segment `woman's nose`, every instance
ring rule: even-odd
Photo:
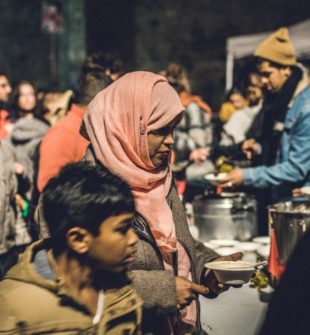
[[[174,141],[173,134],[170,134],[166,137],[165,138],[164,143],[167,145],[173,145],[174,143]]]

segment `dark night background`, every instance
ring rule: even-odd
[[[39,87],[64,89],[71,85],[77,78],[81,63],[87,53],[101,50],[113,52],[123,58],[128,70],[142,69],[157,72],[173,61],[183,64],[189,73],[194,92],[203,96],[213,107],[217,107],[224,94],[226,50],[226,39],[231,36],[274,30],[279,27],[293,24],[310,17],[310,0],[295,1],[275,0],[193,0],[63,0],[64,32],[57,35],[49,35],[41,31],[41,14],[42,0],[0,0],[1,25],[0,30],[0,69],[8,73],[13,84],[22,79],[34,81]],[[55,67],[50,66],[54,62]]]

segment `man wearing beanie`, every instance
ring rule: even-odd
[[[234,169],[228,176],[230,183],[237,185],[242,184],[258,188],[269,188],[271,192],[263,192],[270,196],[269,203],[284,200],[291,197],[293,189],[306,185],[310,185],[310,89],[306,71],[297,64],[295,49],[290,39],[287,28],[280,28],[261,43],[255,53],[258,69],[262,76],[262,82],[266,91],[266,97],[262,109],[259,114],[262,129],[256,141],[250,140],[243,146],[245,150],[246,146],[254,152],[254,156],[259,157],[259,166],[242,169]]]

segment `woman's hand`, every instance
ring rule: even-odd
[[[206,295],[209,291],[210,290],[206,287],[192,282],[186,278],[185,277],[177,276],[176,278],[175,276],[176,282],[176,293],[177,305],[177,309],[182,309],[187,306],[195,299],[196,299],[198,294]]]

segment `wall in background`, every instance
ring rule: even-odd
[[[141,69],[158,72],[173,61],[183,64],[189,73],[194,92],[202,95],[216,110],[224,94],[225,74],[226,38],[235,35],[248,34],[275,29],[282,25],[289,25],[310,17],[310,1],[264,0],[257,1],[249,0],[197,0],[193,1],[185,0],[63,0],[64,12],[64,33],[53,37],[41,32],[41,5],[43,0],[2,0],[0,4],[0,49],[0,69],[6,70],[14,83],[23,78],[33,81],[40,87],[49,87],[66,88],[74,84],[78,77],[80,66],[86,54],[95,51],[111,51],[123,58],[128,70]],[[51,77],[51,65],[50,56],[52,48],[56,49],[57,58],[56,79]]]
[[[41,27],[41,14],[42,0],[11,0],[9,1],[0,1],[0,69],[7,72],[13,84],[23,79],[31,80],[40,88],[51,89],[65,89],[75,81],[79,71],[82,60],[85,58],[85,35],[84,0],[63,0],[64,25],[64,29],[63,33],[52,35],[42,32]]]
[[[157,71],[167,66],[170,61],[178,62],[184,65],[189,73],[193,91],[203,96],[216,109],[224,95],[225,79],[226,45],[226,39],[231,36],[273,30],[283,25],[289,25],[308,18],[310,14],[310,0],[295,1],[277,0],[262,0],[258,1],[248,0],[197,0],[193,1],[183,0],[155,0],[151,1],[135,0],[136,45],[135,64],[138,68],[144,68]]]

